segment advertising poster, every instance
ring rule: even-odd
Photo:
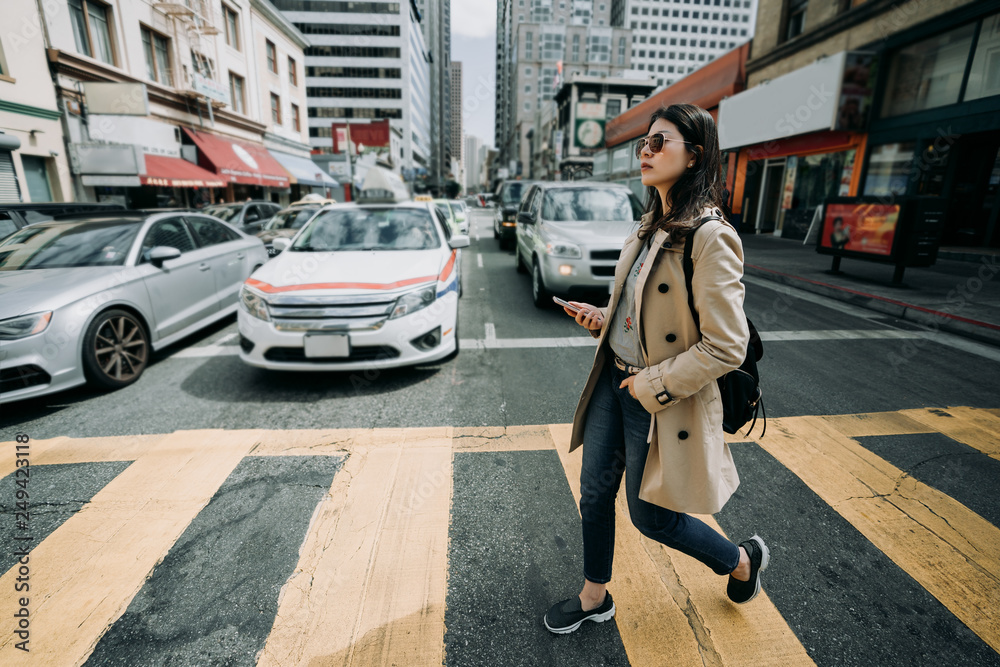
[[[788,210],[793,207],[795,183],[797,174],[798,158],[794,156],[787,158],[785,173],[785,180],[783,188],[782,209]]]
[[[886,256],[891,255],[900,212],[900,204],[857,203],[853,204],[831,204],[826,206],[821,237],[821,246],[832,249]]]

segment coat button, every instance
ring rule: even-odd
[[[676,335],[671,333],[666,336],[666,340],[668,343],[672,343],[676,341],[677,338]]]
[[[661,283],[658,287],[659,292],[661,293],[665,293],[669,290],[669,286],[665,283]]]
[[[678,435],[679,440],[684,440],[688,438],[688,434],[689,435],[687,431],[680,431]]]

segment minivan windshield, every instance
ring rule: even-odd
[[[635,222],[636,215],[630,196],[630,192],[624,189],[577,187],[546,190],[543,201],[541,216],[544,220],[559,221],[586,221]]]
[[[425,250],[439,247],[441,242],[429,212],[424,209],[336,209],[321,213],[308,223],[289,250],[302,252],[394,250]]]

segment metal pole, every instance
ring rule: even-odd
[[[346,123],[346,131],[347,145],[346,150],[348,182],[345,191],[345,199],[352,202],[353,174],[352,164],[351,145],[350,124],[348,119],[345,119]]]

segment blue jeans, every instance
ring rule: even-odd
[[[615,501],[623,475],[626,471],[626,497],[632,522],[643,535],[697,559],[721,575],[732,573],[738,564],[740,555],[738,547],[698,519],[640,500],[639,490],[649,446],[646,440],[650,422],[650,413],[619,384],[628,376],[610,361],[599,378],[587,409],[583,449],[580,508],[582,517],[584,553],[584,577],[595,583],[607,583],[611,580],[615,532]]]

